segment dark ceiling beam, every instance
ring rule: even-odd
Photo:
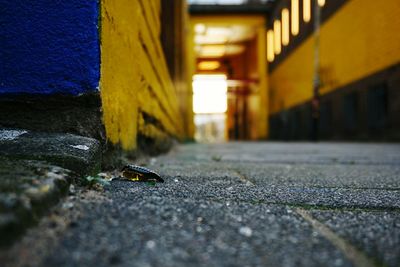
[[[189,5],[189,11],[191,15],[206,15],[235,14],[257,14],[266,15],[271,11],[272,7],[272,3],[268,3],[263,5]]]

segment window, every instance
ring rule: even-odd
[[[349,94],[344,97],[343,107],[344,117],[344,122],[345,130],[350,131],[354,131],[357,129],[358,119],[358,94],[355,92]]]
[[[367,106],[368,124],[369,128],[376,130],[385,128],[385,124],[387,117],[388,101],[387,92],[387,88],[386,84],[380,84],[382,85],[375,86],[369,89],[367,95]]]
[[[267,35],[267,58],[269,62],[271,62],[273,61],[275,56],[274,53],[274,34],[273,30],[268,30]]]
[[[292,17],[291,24],[291,29],[292,33],[294,36],[298,35],[299,31],[299,0],[292,0],[291,5],[291,13]]]
[[[281,53],[281,22],[279,20],[275,20],[277,21],[274,21],[274,51],[277,55]]]
[[[285,8],[285,9],[282,10],[282,43],[285,47],[286,46],[289,44],[290,33],[289,26],[289,10]]]
[[[306,22],[310,22],[311,18],[311,0],[303,0],[303,20]]]
[[[329,101],[322,102],[320,108],[320,122],[319,120],[320,133],[324,136],[328,136],[331,134],[332,130],[332,123],[333,119],[332,112],[332,102],[328,100]]]

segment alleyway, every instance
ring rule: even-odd
[[[324,144],[280,143],[229,143],[217,145],[202,145],[198,144],[179,146],[169,154],[149,160],[148,167],[157,171],[164,177],[166,183],[153,186],[148,184],[114,181],[102,191],[75,189],[66,200],[60,204],[7,253],[0,254],[2,266],[233,266],[400,266],[400,145],[376,144],[328,143]]]
[[[110,266],[165,267],[218,266],[313,267],[338,266],[373,267],[400,267],[400,34],[400,0],[192,0],[4,1],[0,1],[0,267],[102,267]],[[161,176],[141,168],[125,164],[147,167]]]

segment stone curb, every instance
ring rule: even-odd
[[[71,134],[42,133],[16,129],[0,129],[0,156],[12,159],[21,159],[45,161],[58,166],[71,170],[80,175],[92,175],[99,172],[101,167],[101,158],[102,154],[100,142],[95,139]]]
[[[49,208],[56,204],[61,198],[67,194],[73,175],[70,171],[59,167],[53,166],[43,162],[27,160],[11,160],[0,157],[0,237],[0,247],[10,246],[16,239],[22,235],[26,228],[36,223],[41,216],[47,212]]]
[[[0,247],[10,246],[16,239],[22,235],[26,228],[38,222],[39,218],[43,215],[64,196],[67,194],[72,178],[96,174],[100,171],[102,154],[100,142],[95,139],[70,134],[56,133],[42,133],[16,129],[0,129]]]

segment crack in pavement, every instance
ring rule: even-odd
[[[357,267],[377,267],[383,264],[374,264],[374,260],[368,257],[361,251],[336,234],[330,229],[325,225],[312,217],[310,213],[303,209],[298,208],[294,210],[305,220],[316,230],[336,247],[343,252],[344,255]]]
[[[251,185],[254,186],[255,184],[255,182],[251,180],[246,176],[239,171],[237,170],[230,170],[232,171],[236,174],[237,174],[240,180],[247,185]]]

